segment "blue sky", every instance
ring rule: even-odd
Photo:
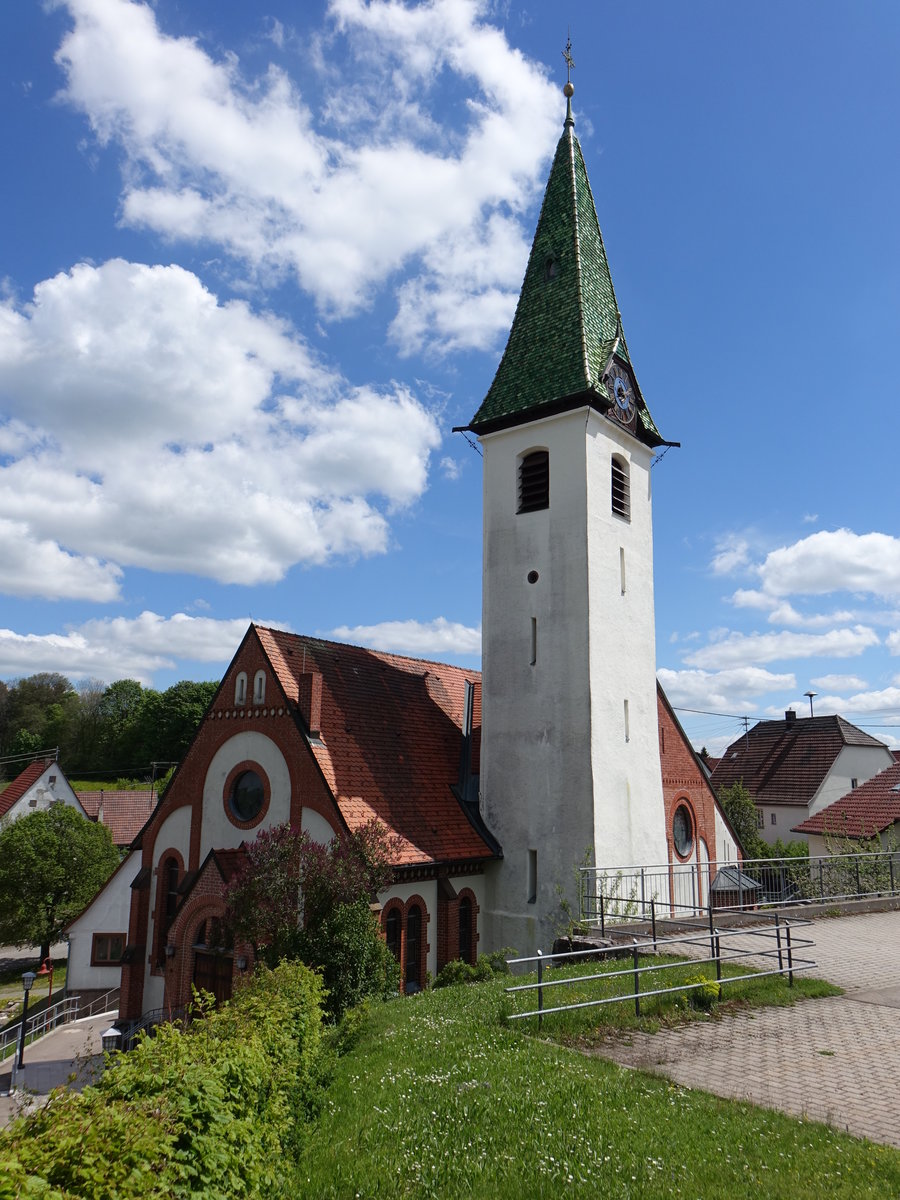
[[[201,0],[63,0],[5,5],[0,20],[3,148],[0,397],[0,678],[58,669],[73,679],[134,677],[153,685],[220,675],[250,620],[470,665],[480,661],[481,461],[452,426],[467,423],[486,392],[505,342],[564,108],[562,46],[572,30],[576,116],[631,351],[644,396],[664,437],[683,443],[653,468],[657,649],[660,676],[694,741],[719,751],[742,728],[738,716],[780,715],[787,706],[838,712],[900,746],[900,569],[895,452],[898,417],[900,9],[894,2],[749,4],[579,1],[558,5],[457,1],[224,4]]]

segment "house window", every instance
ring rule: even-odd
[[[398,963],[401,959],[401,945],[402,923],[401,910],[395,907],[390,910],[385,919],[385,935],[387,946]]]
[[[124,933],[93,933],[91,959],[91,966],[118,965],[120,961],[125,948],[126,938]]]
[[[253,703],[257,705],[263,703],[265,699],[265,687],[266,679],[264,670],[261,670],[256,673],[254,678],[253,699]]]
[[[628,466],[624,459],[618,456],[613,456],[611,463],[611,504],[613,513],[626,519],[630,519],[630,491]]]
[[[757,810],[756,819],[757,829],[764,829],[764,812],[761,810]]]
[[[409,910],[407,915],[405,991],[408,995],[417,992],[421,989],[420,951],[421,947],[422,925],[422,913],[419,905],[414,903]]]
[[[549,508],[549,453],[545,450],[536,450],[522,457],[519,466],[519,501],[518,512],[521,513]]]
[[[854,776],[851,780],[851,790],[856,789],[858,785],[858,778]]]
[[[241,707],[246,703],[247,685],[247,676],[245,672],[239,672],[236,678],[235,685],[235,695],[234,700],[235,706]]]
[[[466,963],[473,964],[474,960],[473,913],[472,899],[466,895],[460,898],[458,910],[459,958]]]
[[[777,823],[777,816],[775,811],[772,811],[770,815],[770,824],[774,827]]]

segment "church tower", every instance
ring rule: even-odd
[[[480,791],[483,817],[504,850],[491,882],[484,916],[487,945],[513,945],[523,954],[547,947],[561,919],[559,888],[575,902],[575,869],[585,861],[607,867],[665,863],[668,857],[659,754],[655,657],[650,468],[656,448],[664,444],[642,395],[623,332],[598,220],[571,109],[572,84],[566,83],[567,115],[554,158],[508,344],[489,392],[467,428],[478,435],[483,451],[483,714]]]

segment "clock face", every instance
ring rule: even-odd
[[[620,422],[626,425],[632,425],[635,414],[635,396],[633,384],[630,375],[624,367],[615,361],[610,367],[607,377],[609,391],[613,401],[610,411]]]

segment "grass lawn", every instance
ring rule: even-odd
[[[554,1031],[549,1017],[539,1040],[534,1022],[509,1022],[503,978],[482,985],[443,989],[373,1007],[354,1047],[339,1060],[321,1109],[308,1128],[295,1179],[287,1187],[289,1194],[308,1198],[455,1197],[526,1200],[548,1197],[719,1198],[900,1197],[900,1152],[744,1103],[723,1100],[587,1056],[549,1037],[588,1042],[598,1014],[628,1011],[625,1005],[584,1011],[577,1027],[562,1019]]]

